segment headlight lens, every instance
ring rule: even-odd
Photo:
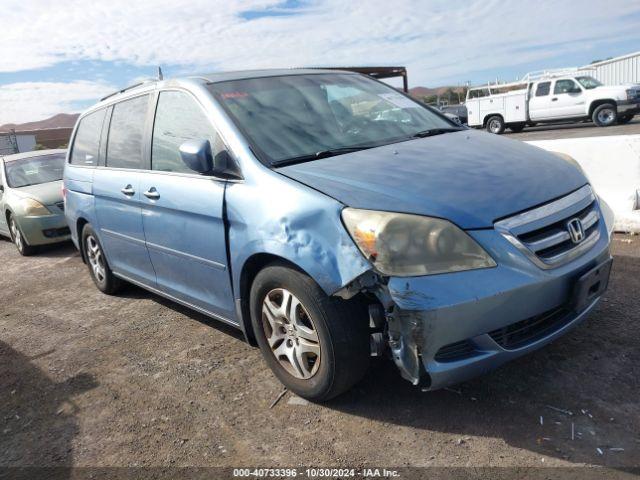
[[[51,215],[51,212],[43,205],[39,202],[33,199],[27,198],[20,201],[20,205],[23,211],[25,216],[40,216]]]
[[[377,270],[383,274],[393,276],[414,276],[453,272],[474,269],[495,267],[496,263],[469,235],[448,221],[441,219],[407,214],[346,208],[342,212],[342,217],[346,227],[354,241],[366,258],[373,263]]]

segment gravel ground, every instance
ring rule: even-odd
[[[556,466],[599,465],[617,469],[640,465],[640,322],[640,236],[616,236],[612,246],[615,259],[610,288],[594,314],[579,328],[544,349],[509,364],[492,373],[449,390],[425,393],[401,379],[388,359],[375,362],[365,380],[352,391],[325,405],[314,405],[287,393],[272,410],[269,406],[283,389],[261,360],[259,351],[244,343],[237,331],[132,286],[116,298],[103,295],[95,289],[76,251],[69,245],[51,248],[32,258],[21,258],[10,243],[0,239],[0,466],[348,466]],[[547,406],[573,411],[571,416]]]

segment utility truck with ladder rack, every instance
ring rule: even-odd
[[[640,113],[640,85],[636,84],[606,86],[588,74],[588,70],[563,69],[528,73],[519,81],[511,83],[491,84],[481,87],[470,88],[467,93],[466,105],[468,113],[468,123],[469,127],[484,128],[491,133],[501,134],[507,128],[518,133],[526,126],[532,126],[539,123],[557,123],[561,122],[591,120],[598,126],[607,126],[629,122],[636,114]]]

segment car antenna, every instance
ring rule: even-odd
[[[157,71],[157,79],[158,81],[162,81],[163,79],[163,75],[162,70],[160,66],[158,66]]]

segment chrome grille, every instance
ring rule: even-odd
[[[566,263],[587,251],[596,243],[600,235],[600,215],[597,201],[591,187],[587,185],[567,196],[550,203],[495,223],[495,228],[509,241],[525,254],[537,265],[545,269],[557,267]],[[573,238],[569,222],[581,227],[581,232],[574,231]]]

